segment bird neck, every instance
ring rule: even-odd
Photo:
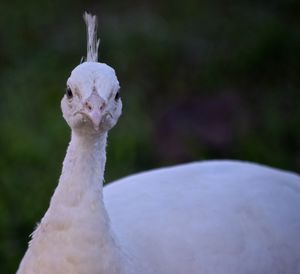
[[[72,184],[72,187],[79,186],[85,189],[89,189],[93,186],[102,190],[104,174],[106,159],[106,152],[107,134],[106,132],[100,135],[96,136],[82,136],[72,132],[71,140],[63,164],[62,174],[60,180],[60,184]]]
[[[50,206],[38,227],[33,234],[30,246],[19,268],[18,274],[39,273],[52,274],[79,273],[120,274],[123,268],[123,257],[111,230],[108,216],[102,198],[102,185],[105,162],[106,161],[105,152],[107,133],[102,134],[101,136],[87,138],[73,133],[63,165],[63,170],[57,187],[51,199]],[[51,266],[49,269],[45,266]]]

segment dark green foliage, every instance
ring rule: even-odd
[[[82,18],[84,9],[98,14],[101,41],[99,59],[115,68],[122,87],[121,92],[124,108],[123,115],[115,129],[110,133],[108,148],[106,182],[145,169],[187,161],[215,158],[231,158],[255,161],[295,171],[300,170],[300,36],[299,1],[288,0],[219,2],[186,0],[178,3],[170,0],[162,1],[101,1],[35,1],[5,1],[0,2],[0,153],[0,273],[14,273],[26,248],[28,236],[47,208],[60,174],[61,165],[69,139],[69,130],[61,115],[60,100],[64,92],[66,79],[71,71],[85,54],[85,28]]]

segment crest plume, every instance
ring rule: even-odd
[[[89,62],[98,62],[98,49],[100,41],[100,39],[97,39],[97,17],[86,12],[85,12],[83,16],[84,20],[86,24],[87,34],[87,54],[86,61]]]

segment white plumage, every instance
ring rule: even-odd
[[[149,263],[152,273],[167,274],[171,273],[214,274],[238,274],[253,273],[258,274],[273,273],[300,274],[300,177],[294,174],[251,163],[234,161],[207,161],[160,169],[131,176],[111,184],[104,188],[104,199],[113,229],[116,233],[121,247],[126,247],[129,253],[137,256],[136,261]]]
[[[106,158],[105,153],[107,133],[116,123],[121,113],[122,103],[119,97],[119,84],[113,69],[102,63],[97,62],[96,22],[94,17],[85,14],[88,30],[88,61],[74,68],[67,83],[67,90],[61,104],[64,118],[72,129],[72,138],[63,165],[62,174],[48,209],[34,233],[28,249],[18,269],[18,274],[115,274],[119,273],[144,274],[253,274],[300,274],[300,179],[299,175],[245,162],[231,161],[208,161],[183,165],[146,172],[128,177],[108,185],[103,190],[102,185]]]

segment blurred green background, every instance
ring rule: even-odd
[[[0,273],[14,273],[27,246],[28,236],[47,208],[50,198],[57,183],[69,138],[70,131],[62,117],[60,109],[60,100],[64,93],[66,80],[72,70],[86,53],[85,27],[82,18],[83,11],[88,10],[98,15],[101,41],[100,48],[100,60],[115,68],[121,84],[121,94],[124,106],[123,115],[118,124],[110,133],[108,149],[106,182],[141,170],[190,161],[217,158],[229,158],[255,161],[277,167],[296,171],[300,170],[300,19],[300,2],[295,0],[241,1],[152,1],[74,1],[1,0],[0,7],[0,191]]]

